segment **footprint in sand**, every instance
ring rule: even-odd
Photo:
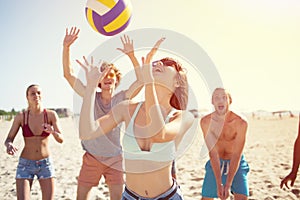
[[[264,198],[264,200],[274,200],[274,198],[272,197],[268,197]]]
[[[291,168],[290,165],[289,165],[285,163],[280,163],[280,165],[284,167],[284,170],[289,170]]]
[[[298,197],[300,197],[300,190],[298,189],[293,189],[290,191]]]
[[[201,181],[205,178],[192,178],[194,179],[190,179],[193,181]]]

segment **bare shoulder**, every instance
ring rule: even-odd
[[[25,112],[20,112],[15,116],[14,121],[20,123],[23,121],[24,113]]]
[[[55,110],[47,109],[46,110],[47,115],[52,116],[57,116],[57,114]]]
[[[211,118],[211,114],[210,114],[203,116],[200,121],[200,125],[203,126],[210,123]]]
[[[54,110],[46,109],[47,116],[49,120],[50,123],[53,123],[57,121],[59,117],[58,116],[57,112]]]
[[[247,128],[248,124],[247,119],[243,116],[233,112],[231,112],[232,114],[232,118],[234,122],[238,128]]]

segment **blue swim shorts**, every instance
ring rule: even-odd
[[[49,157],[41,160],[31,160],[25,159],[20,157],[19,160],[16,173],[16,179],[34,179],[34,178],[36,175],[38,179],[44,179],[51,178],[55,177],[54,168],[51,160]]]
[[[239,167],[234,177],[231,188],[231,192],[237,194],[241,194],[247,196],[249,196],[249,188],[248,184],[247,175],[249,171],[249,166],[247,162],[246,162],[244,157],[242,154]],[[205,166],[206,173],[204,178],[202,190],[202,197],[216,198],[218,197],[217,192],[216,180],[215,177],[210,161],[208,161]],[[220,165],[222,176],[222,184],[225,185],[229,168],[230,160],[224,160],[220,159]]]
[[[130,190],[126,187],[122,195],[122,199],[120,200],[183,200],[183,197],[180,189],[175,180],[174,181],[172,186],[169,190],[162,194],[154,198],[146,198],[141,196]]]

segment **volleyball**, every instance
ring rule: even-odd
[[[88,0],[86,4],[85,13],[88,22],[91,27],[97,32],[106,36],[112,36],[117,34],[124,30],[128,25],[130,21],[132,13],[131,4],[129,0]]]

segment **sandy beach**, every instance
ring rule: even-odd
[[[293,200],[300,199],[300,173],[292,189],[280,189],[279,185],[282,178],[289,173],[292,164],[293,144],[297,135],[298,121],[298,117],[290,118],[285,116],[281,119],[274,117],[273,118],[259,119],[248,118],[249,126],[244,155],[250,166],[249,178],[250,194],[249,200],[271,200],[275,199],[286,200]],[[79,173],[83,151],[79,139],[75,124],[72,118],[61,118],[61,124],[65,140],[65,142],[61,145],[51,140],[51,150],[56,170],[56,186],[55,199],[67,199],[72,200],[76,198],[77,177]],[[201,132],[199,126],[199,119],[196,120],[191,132],[190,130],[183,142],[188,145],[188,149],[184,149],[183,153],[177,161],[177,175],[179,183],[185,199],[190,200],[201,199],[201,189],[204,176],[204,166],[208,158]],[[19,154],[15,156],[9,156],[5,151],[5,147],[3,144],[12,122],[4,121],[0,121],[0,139],[2,148],[0,168],[0,200],[9,200],[16,199],[15,174]],[[99,199],[104,200],[108,199],[108,191],[103,178],[98,186],[92,189],[91,200]],[[31,195],[33,200],[41,199],[41,193],[38,181],[36,179],[33,184]],[[14,144],[21,150],[23,146],[23,139],[20,131],[15,140]]]

